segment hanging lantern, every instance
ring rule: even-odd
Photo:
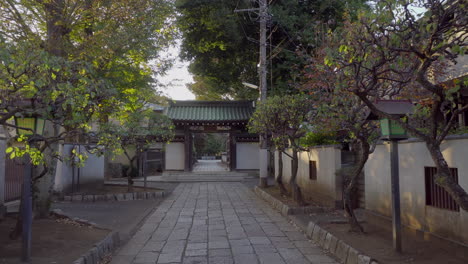
[[[45,119],[41,118],[37,116],[29,116],[27,117],[15,117],[15,124],[17,127],[16,129],[17,135],[31,136],[35,134],[39,135],[43,135],[44,131],[45,123]]]

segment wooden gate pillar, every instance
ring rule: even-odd
[[[229,152],[230,160],[230,164],[229,162],[230,167],[230,171],[235,171],[236,169],[236,141],[235,134],[232,132],[230,132],[229,135],[229,148],[230,154]]]
[[[184,161],[184,171],[188,172],[191,171],[192,164],[191,145],[192,145],[191,134],[188,128],[188,126],[185,126],[184,131],[184,154],[185,158]]]

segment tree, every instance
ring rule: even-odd
[[[141,154],[145,152],[150,146],[158,142],[168,142],[173,138],[174,132],[174,126],[171,120],[167,116],[153,112],[152,109],[148,108],[143,110],[127,113],[115,123],[110,123],[102,126],[97,136],[99,140],[98,145],[103,146],[115,153],[123,152],[129,161],[129,167],[125,172],[128,182],[128,191],[133,192],[133,184],[132,175],[136,174],[140,176],[141,172],[141,164],[136,165],[134,161],[141,161]],[[135,149],[134,155],[131,155],[130,149]],[[146,189],[146,175],[144,181],[144,186]],[[138,171],[134,168],[140,168]]]
[[[181,51],[181,58],[192,62],[188,69],[194,76],[195,83],[188,86],[200,99],[221,100],[229,98],[236,99],[255,99],[259,92],[242,86],[243,81],[256,83],[257,78],[256,68],[257,60],[257,44],[249,41],[243,32],[252,32],[256,30],[255,22],[248,20],[246,16],[235,14],[233,9],[247,7],[243,1],[239,3],[235,1],[223,0],[179,0],[175,2],[180,15],[176,20],[183,37]]]
[[[220,153],[224,151],[226,146],[226,136],[221,134],[207,134],[205,138],[205,145],[201,152],[201,154],[215,156],[220,155]]]
[[[57,159],[59,151],[59,143],[65,139],[76,141],[78,136],[90,131],[90,122],[105,122],[112,113],[139,108],[147,101],[155,97],[151,85],[153,81],[152,75],[153,71],[164,71],[167,63],[158,56],[163,48],[170,44],[173,36],[173,29],[170,18],[173,13],[171,3],[167,1],[67,1],[63,0],[37,1],[8,0],[0,2],[0,92],[2,96],[0,100],[0,124],[9,127],[16,127],[10,120],[15,115],[21,116],[31,112],[39,115],[47,120],[45,136],[33,136],[42,142],[38,147],[27,148],[30,157],[39,157],[32,162],[41,165],[42,172],[34,177],[35,184],[40,186],[35,202],[39,217],[48,215]],[[22,99],[32,99],[33,105],[26,109],[17,102]],[[10,157],[18,157],[26,152],[16,150],[10,153]],[[157,67],[151,69],[150,60],[154,60]],[[38,153],[45,155],[33,155]]]
[[[459,105],[457,99],[461,85],[467,85],[467,78],[448,79],[453,64],[466,53],[468,32],[466,30],[467,19],[466,12],[466,4],[460,1],[380,1],[375,6],[373,12],[361,12],[356,22],[347,22],[341,31],[336,31],[331,42],[338,45],[330,48],[326,63],[352,82],[346,89],[357,96],[377,116],[393,120],[407,130],[410,134],[423,140],[437,168],[436,183],[444,188],[464,210],[468,210],[468,194],[451,176],[450,170],[441,149],[441,144],[446,137],[456,126],[458,115],[468,110],[468,105]],[[377,95],[390,99],[412,99],[417,105],[414,113],[401,119],[378,109],[372,99]],[[411,9],[411,4],[426,9],[420,14],[415,14]]]
[[[303,1],[291,0],[280,0],[273,3],[270,7],[271,19],[270,32],[270,51],[272,87],[272,94],[296,93],[300,89],[301,83],[306,82],[303,78],[302,72],[308,61],[308,56],[298,56],[297,53],[306,54],[310,54],[314,53],[316,49],[321,47],[328,31],[333,30],[341,25],[345,19],[346,15],[356,17],[356,10],[367,7],[366,1],[358,0],[341,0],[325,1],[307,0]]]
[[[281,156],[283,153],[291,157],[292,161],[292,173],[290,183],[294,200],[300,204],[306,204],[303,200],[300,188],[297,183],[298,161],[298,152],[304,150],[299,143],[299,139],[304,135],[305,131],[302,125],[310,119],[311,106],[309,98],[303,95],[297,94],[298,95],[276,96],[269,97],[265,102],[259,103],[248,125],[249,132],[254,133],[261,133],[271,135],[271,140],[280,153],[277,183],[282,193],[286,193],[282,180],[282,160]],[[285,151],[287,147],[291,147],[292,155]]]
[[[309,80],[303,85],[303,89],[314,96],[313,104],[318,114],[311,125],[319,127],[319,131],[323,134],[330,134],[339,132],[347,134],[345,140],[351,145],[356,157],[356,161],[350,169],[344,168],[339,171],[340,176],[344,178],[343,191],[343,206],[350,225],[350,231],[364,232],[354,213],[353,202],[357,195],[357,183],[359,178],[370,155],[375,148],[379,134],[378,127],[375,122],[367,119],[369,112],[369,108],[356,96],[345,89],[353,84],[354,80],[350,79],[334,69],[328,66],[323,64],[324,55],[321,48],[317,51],[315,56],[309,60],[310,64],[304,78]],[[326,47],[331,44],[324,44]]]
[[[259,31],[257,3],[250,1],[200,0],[193,1],[179,0],[177,6],[180,13],[178,24],[183,36],[182,58],[191,61],[190,70],[194,77],[194,83],[188,86],[198,98],[205,100],[240,99],[254,99],[258,96],[258,92],[242,85],[242,82],[258,83],[258,77],[257,70],[259,45],[258,41]],[[297,56],[296,51],[309,52],[319,47],[329,28],[334,28],[341,24],[344,19],[345,12],[352,12],[365,5],[365,1],[357,0],[314,1],[280,0],[271,2],[268,11],[270,15],[268,23],[269,30],[267,44],[269,52],[269,93],[277,95],[296,92],[302,77],[301,72],[306,63],[303,57]],[[237,9],[250,9],[253,11],[233,13]]]

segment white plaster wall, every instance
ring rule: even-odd
[[[115,156],[111,154],[109,157],[110,157],[109,162],[112,163],[120,163],[123,165],[128,165],[131,163],[125,154],[117,155],[115,155]],[[135,154],[135,148],[133,147],[129,147],[127,150],[128,153],[130,157],[133,157]]]
[[[400,142],[399,147],[401,210],[403,224],[418,229],[432,232],[441,236],[452,239],[468,244],[468,213],[461,209],[457,212],[426,206],[424,170],[424,166],[435,166],[424,143],[420,142]],[[391,216],[390,162],[389,144],[377,146],[376,150],[370,157],[365,167],[366,197],[366,208],[387,216]],[[442,146],[443,154],[450,167],[458,168],[459,183],[463,189],[468,190],[468,139],[452,139],[444,142]]]
[[[184,143],[180,143],[176,142],[177,143],[169,143],[166,145],[165,158],[165,170],[184,170],[185,154]]]
[[[245,170],[257,170],[260,168],[259,165],[259,146],[258,142],[239,142],[237,143],[236,144],[236,169]]]
[[[377,145],[374,151],[370,156],[364,168],[365,182],[365,208],[387,216],[391,216],[391,190],[390,167],[390,148],[388,144],[383,145]]]
[[[341,150],[334,146],[313,147],[307,152],[299,152],[299,162],[297,180],[299,185],[303,190],[303,195],[307,198],[318,201],[330,206],[334,206],[336,201],[342,200],[341,191],[341,179],[338,179],[335,173],[337,170],[341,168]],[[283,182],[289,183],[291,176],[291,158],[283,153]],[[309,160],[316,161],[317,167],[317,179],[313,180],[309,178]],[[275,168],[278,168],[278,152],[275,152]],[[291,154],[290,149],[287,153]],[[275,177],[278,175],[276,170]]]
[[[79,182],[80,186],[88,184],[104,184],[104,156],[99,157],[95,155],[86,152],[82,146],[81,153],[88,156],[88,157],[83,167],[80,167],[80,175]],[[71,188],[73,177],[73,172],[72,168],[69,164],[64,162],[58,161],[57,166],[55,179],[54,186],[54,190],[60,192],[69,190]],[[74,146],[70,144],[60,145],[60,150],[63,155],[69,155],[73,147]],[[78,170],[79,169],[75,168],[75,184],[78,180]]]

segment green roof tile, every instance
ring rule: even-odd
[[[252,101],[172,101],[167,110],[167,116],[174,121],[210,121],[214,122],[231,121],[248,121],[253,113],[254,109]]]

